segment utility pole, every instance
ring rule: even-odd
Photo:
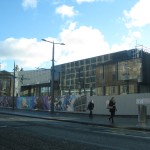
[[[13,76],[13,111],[15,107],[15,70],[16,72],[15,64],[15,60],[14,62],[14,67],[13,71],[14,69]]]
[[[54,45],[57,44],[62,45],[66,45],[63,43],[56,43],[53,41],[54,42],[50,41],[46,40],[47,39],[43,39],[41,40],[49,43],[52,43],[52,61],[51,74],[51,112],[53,115],[54,111],[54,51],[55,53],[54,49]]]

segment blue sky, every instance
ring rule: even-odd
[[[50,41],[66,43],[63,45],[55,45],[55,64],[60,64],[82,59],[129,49],[135,48],[136,44],[142,45],[145,47],[150,47],[149,37],[150,39],[150,8],[149,10],[150,0],[0,0],[0,17],[1,21],[0,28],[0,69],[3,70],[12,71],[14,61],[21,68],[28,70],[35,69],[36,67],[47,68],[51,68],[52,50],[52,44],[42,41],[43,38]]]

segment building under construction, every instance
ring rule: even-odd
[[[55,66],[54,73],[54,96],[63,95],[95,95],[99,96],[108,95],[114,95],[140,93],[150,93],[150,68],[149,70],[150,62],[150,53],[146,52],[143,48],[134,48],[136,49],[126,50],[122,51],[108,54],[71,62]],[[39,70],[18,71],[16,74],[15,80],[18,84],[18,92],[14,95],[23,96],[41,96],[46,95],[51,96],[51,69],[41,69]],[[0,81],[2,82],[3,75]],[[9,85],[7,82],[7,86]]]

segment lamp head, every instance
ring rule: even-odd
[[[64,43],[60,43],[60,45],[66,45]]]
[[[47,41],[45,39],[41,39],[43,41]]]

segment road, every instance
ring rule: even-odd
[[[59,121],[39,119],[37,118],[24,117],[11,115],[4,115],[0,114],[0,150],[146,150],[150,149],[150,134],[149,132],[129,130],[112,128],[79,124],[75,123],[70,123]]]

